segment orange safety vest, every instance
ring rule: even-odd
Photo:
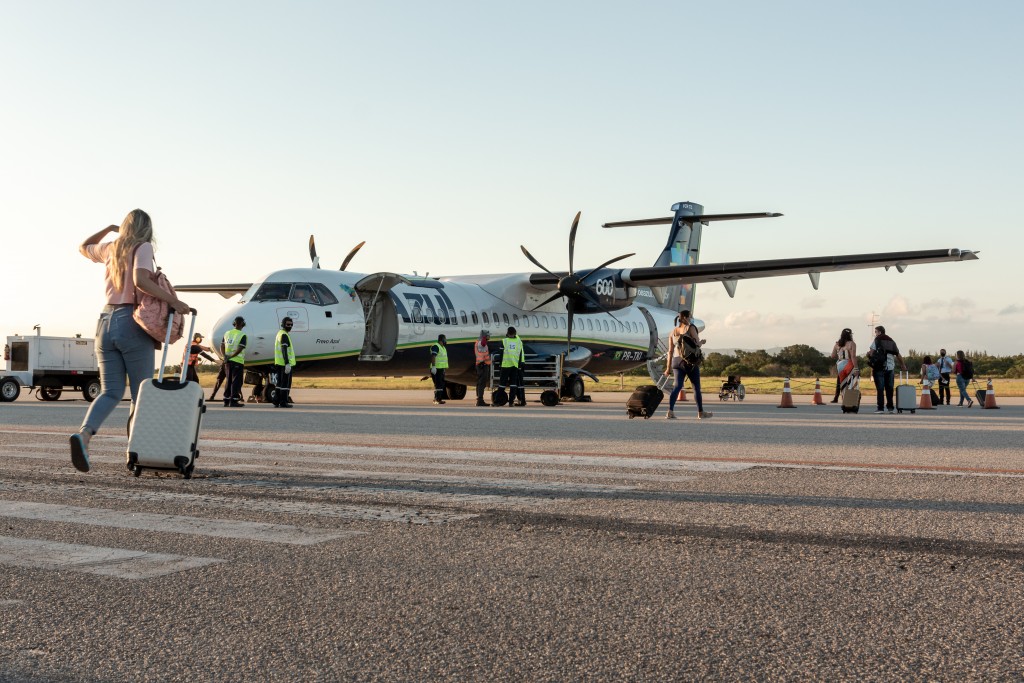
[[[491,357],[488,344],[481,344],[478,339],[474,346],[476,362],[478,364],[482,363],[487,365],[491,365]]]

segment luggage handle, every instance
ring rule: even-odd
[[[190,324],[188,336],[186,338],[185,350],[183,355],[179,380],[180,385],[186,383],[186,364],[189,351],[194,332],[195,319],[197,314],[196,309],[190,307]],[[162,381],[167,359],[167,354],[169,349],[173,323],[173,318],[175,311],[171,309],[168,316],[168,322],[161,362],[159,367],[157,380]]]

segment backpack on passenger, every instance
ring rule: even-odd
[[[969,381],[974,379],[974,375],[973,364],[969,359],[965,357],[961,362],[961,375],[964,379]]]

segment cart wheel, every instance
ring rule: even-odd
[[[506,405],[509,401],[507,392],[503,389],[500,388],[492,392],[492,405],[499,407]]]
[[[557,392],[549,389],[541,393],[540,398],[541,403],[545,406],[550,407],[557,405],[559,402],[559,398]]]
[[[0,381],[0,402],[12,402],[17,399],[20,394],[21,388],[19,383],[16,379],[11,378]]]
[[[88,382],[82,390],[83,396],[87,401],[91,402],[98,398],[101,393],[102,389],[100,381],[97,379],[93,379]]]
[[[632,413],[627,411],[627,415],[630,420],[634,419],[635,415]]]
[[[55,401],[59,399],[62,393],[62,390],[58,388],[48,387],[39,387],[38,396],[45,401]]]

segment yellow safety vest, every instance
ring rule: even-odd
[[[238,349],[242,338],[246,334],[241,330],[232,328],[225,333],[224,337],[225,355],[229,356]],[[232,358],[228,359],[232,362],[244,365],[244,355],[245,353],[244,348],[238,355]]]
[[[448,360],[446,347],[445,347],[440,344],[436,344],[432,346],[432,352],[437,354],[436,355],[433,362],[433,367],[440,369],[448,369]],[[433,351],[436,348],[436,352]]]
[[[519,367],[525,359],[525,355],[522,342],[519,336],[512,338],[506,337],[502,338],[503,355],[501,367]]]
[[[290,333],[288,333],[283,329],[278,331],[275,341],[275,364],[279,366],[290,365],[295,365],[296,361],[293,342],[292,344],[289,334],[288,357],[286,362],[282,351],[281,341],[283,336]]]

